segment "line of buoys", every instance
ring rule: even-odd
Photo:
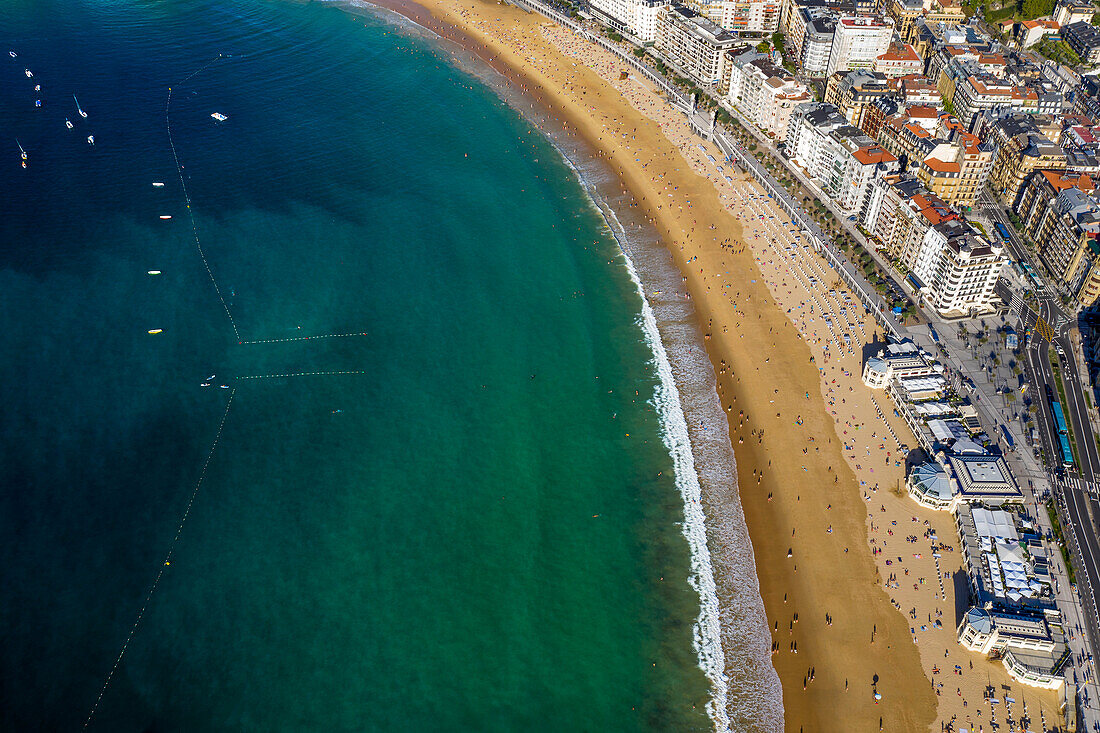
[[[142,620],[150,601],[171,561],[174,549],[179,540],[196,497],[201,487],[216,448],[220,440],[234,397],[235,389],[230,394],[215,436],[181,518],[164,560],[155,576],[134,622],[131,627],[91,709],[83,725],[85,729],[89,727],[108,688]]]
[[[234,379],[240,380],[249,379],[270,379],[294,377],[316,376],[351,375],[362,374],[366,374],[367,370],[347,370],[345,371],[321,371],[260,375],[247,375],[234,377]]]
[[[327,334],[308,336],[282,338],[239,341],[239,345],[281,343],[288,342],[314,340],[337,338],[356,337],[366,336],[368,332],[361,332],[357,333],[349,333]]]
[[[170,108],[172,97],[172,87],[168,87],[168,92],[165,111],[165,120],[171,149],[186,202],[187,212],[191,223],[196,247],[216,292],[218,298],[230,322],[236,338],[240,341],[240,334],[236,323],[214,275],[201,244],[191,205],[191,201],[174,142],[170,122]],[[218,56],[184,79],[184,83],[224,57],[220,53]]]

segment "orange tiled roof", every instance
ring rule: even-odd
[[[892,162],[897,160],[897,158],[877,145],[857,149],[852,155],[858,162],[864,165],[868,165],[886,162]]]
[[[961,169],[958,163],[951,161],[943,161],[937,158],[929,157],[924,160],[924,165],[934,172],[941,173],[958,173]]]
[[[1086,173],[1076,176],[1070,174],[1066,174],[1062,171],[1048,170],[1040,170],[1042,174],[1056,191],[1067,190],[1076,187],[1083,191],[1090,191],[1094,189],[1094,184],[1090,176]]]

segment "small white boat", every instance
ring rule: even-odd
[[[16,52],[9,50],[9,56],[12,58],[16,58],[17,56]]]
[[[159,219],[164,220],[168,220],[172,219],[172,215],[160,215]]]
[[[25,74],[27,78],[29,78],[33,77],[33,74],[29,69],[25,69]]]
[[[162,182],[152,182],[152,186],[155,187],[164,187],[165,184]]]
[[[219,122],[227,120],[228,118],[227,116],[219,112],[211,113],[212,118]]]
[[[152,276],[161,274],[161,270],[151,270],[147,271],[147,274]]]
[[[34,89],[36,92],[40,92],[41,90],[41,86],[40,84],[36,84],[34,88]]]
[[[148,333],[153,335],[162,333],[162,329],[157,328],[159,329],[152,329],[148,330]]]
[[[26,151],[22,147],[20,142],[16,138],[17,145],[20,151],[22,160],[26,161],[28,158]]]
[[[220,388],[223,389],[228,389],[229,387],[229,385],[220,385]]]
[[[87,113],[82,110],[77,99],[74,94],[74,101],[76,104],[77,110],[82,118],[87,118]]]
[[[27,163],[24,159],[24,161],[21,161],[22,168],[25,169],[27,168]]]
[[[67,117],[65,120],[65,125],[67,129],[73,129],[73,124]]]
[[[87,138],[87,140],[88,144],[93,145],[94,145],[94,136],[90,134]]]
[[[209,382],[205,382],[200,384],[200,386],[205,388],[210,386],[210,384]]]

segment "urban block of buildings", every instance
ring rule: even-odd
[[[969,650],[1001,661],[1011,676],[1026,685],[1057,690],[1065,683],[1061,673],[1069,654],[1061,615],[1055,603],[1046,546],[1022,507],[1023,495],[1002,454],[993,446],[987,448],[975,410],[949,386],[944,367],[911,341],[892,342],[864,364],[863,380],[869,387],[886,390],[927,454],[935,457],[914,467],[906,480],[909,495],[923,506],[953,513],[971,602],[956,630],[959,643]],[[940,381],[934,390],[915,390],[908,386],[920,381]]]

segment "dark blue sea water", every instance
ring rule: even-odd
[[[680,525],[685,515],[654,395],[661,382],[639,320],[643,301],[604,222],[549,142],[432,42],[390,21],[319,3],[12,0],[0,11],[0,311],[3,315],[0,435],[0,729],[73,731],[89,717],[96,730],[705,730],[711,689],[692,643],[701,596],[689,586],[690,552]],[[164,114],[172,86],[171,129],[182,171],[175,166]]]

